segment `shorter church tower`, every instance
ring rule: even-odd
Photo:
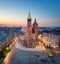
[[[33,27],[35,35],[35,40],[37,40],[38,34],[38,23],[37,23],[35,18],[33,25]]]

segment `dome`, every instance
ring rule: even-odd
[[[36,21],[36,17],[33,24],[34,25],[38,25],[38,23]]]

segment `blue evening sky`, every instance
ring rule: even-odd
[[[32,21],[33,22],[34,22],[34,18],[36,18],[38,23],[39,23],[39,26],[60,26],[60,0],[0,0],[0,25],[2,22],[2,24],[6,23],[4,24],[9,24],[10,22],[10,25],[15,25],[13,24],[20,25],[21,23],[22,27],[24,25],[26,25],[26,23],[29,11],[31,13]]]

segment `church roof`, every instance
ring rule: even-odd
[[[26,32],[26,27],[22,27],[21,31]]]

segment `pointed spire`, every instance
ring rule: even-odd
[[[29,19],[31,19],[31,16],[29,11],[28,18]]]
[[[29,18],[30,16],[30,11],[29,13]]]
[[[30,13],[29,11],[28,19],[29,18],[31,18]]]
[[[36,22],[36,17],[35,19],[35,24]]]

